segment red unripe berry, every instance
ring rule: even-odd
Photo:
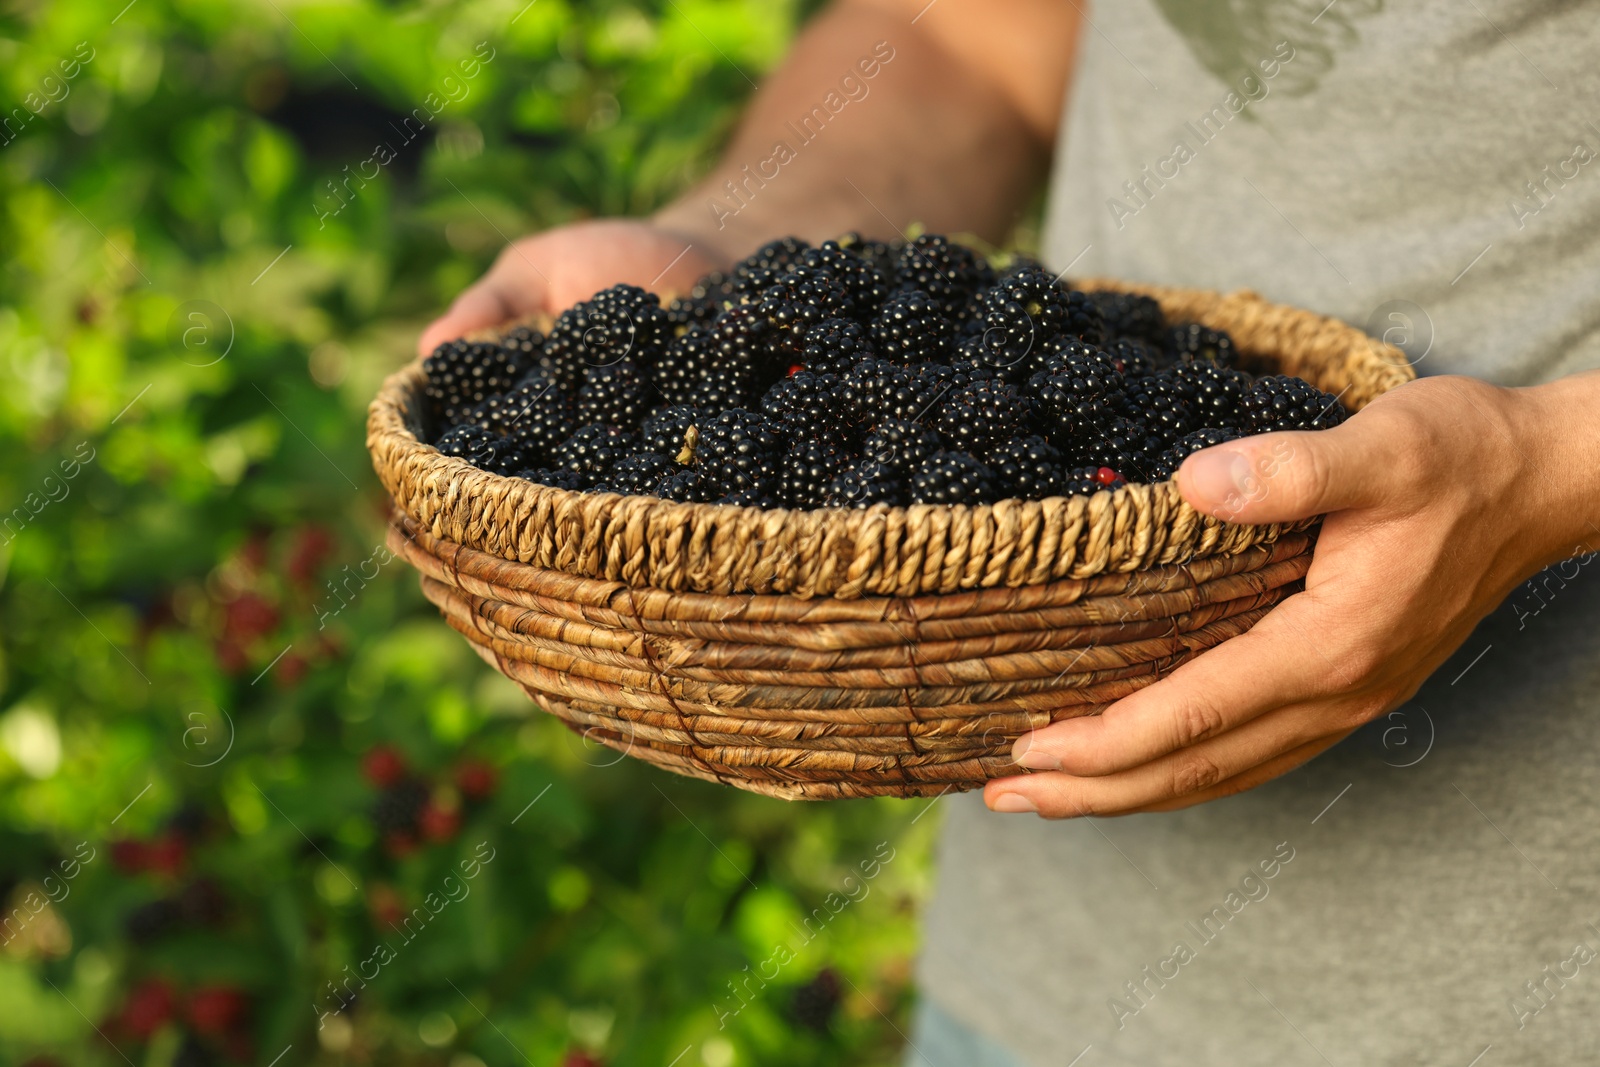
[[[187,847],[182,837],[174,833],[168,833],[149,842],[146,846],[146,865],[151,871],[171,877],[175,877],[182,873],[187,859]]]
[[[112,863],[118,870],[128,874],[142,873],[149,864],[147,845],[141,841],[129,839],[114,841],[110,847]]]
[[[563,1058],[561,1067],[605,1067],[604,1062],[599,1058],[581,1050],[569,1050]]]
[[[362,760],[362,772],[369,782],[380,788],[387,788],[399,782],[406,775],[406,763],[399,750],[389,745],[377,745],[367,751]]]
[[[795,363],[790,366],[787,372],[787,376],[791,377],[800,372],[804,369],[803,364]]]
[[[471,800],[480,801],[486,799],[492,795],[497,787],[498,773],[492,765],[483,760],[469,759],[461,763],[456,770],[455,777],[456,784],[464,796]]]
[[[175,1017],[176,997],[172,986],[162,979],[152,978],[142,982],[129,992],[120,1013],[120,1023],[131,1033],[141,1039],[147,1039],[158,1029]]]
[[[196,988],[189,996],[186,1011],[189,1024],[199,1033],[215,1037],[221,1037],[231,1032],[244,1022],[249,1006],[248,999],[244,992],[234,987],[219,985]]]
[[[1095,478],[1096,482],[1103,486],[1111,486],[1122,482],[1122,478],[1118,472],[1108,467],[1102,466],[1096,471]]]
[[[452,837],[459,831],[461,820],[459,808],[445,807],[431,800],[423,808],[417,820],[423,836],[432,841],[445,841]]]

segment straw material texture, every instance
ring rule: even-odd
[[[1074,497],[973,507],[926,506],[804,511],[747,509],[558,490],[481,471],[422,443],[422,370],[416,361],[389,377],[369,410],[368,450],[394,505],[389,544],[421,572],[424,592],[483,657],[586,737],[672,770],[783,798],[934,795],[1018,772],[1008,755],[1016,737],[1057,719],[1097,712],[1193,655],[1245,630],[1299,584],[1310,563],[1315,523],[1257,526],[1224,524],[1194,512],[1169,482]],[[1300,375],[1355,409],[1414,376],[1402,353],[1336,320],[1269,303],[1254,295],[1130,285],[1099,279],[1077,285],[1144,292],[1159,300],[1170,321],[1193,321],[1230,332],[1249,367]]]

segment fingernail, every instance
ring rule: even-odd
[[[1234,450],[1212,450],[1196,454],[1183,464],[1180,477],[1184,488],[1197,497],[1219,503],[1249,492],[1252,474],[1250,460]]]
[[[1023,735],[1014,743],[1012,756],[1013,762],[1022,767],[1033,770],[1061,770],[1061,764],[1058,758],[1046,751],[1034,749],[1031,735]]]
[[[1028,797],[1017,793],[1003,793],[995,799],[992,805],[992,810],[1001,813],[1037,813],[1038,808]]]

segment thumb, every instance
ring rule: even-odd
[[[1353,420],[1329,430],[1269,433],[1233,441],[1199,451],[1186,459],[1175,476],[1180,491],[1193,508],[1224,521],[1255,524],[1293,521],[1330,512],[1367,506],[1380,500],[1390,479],[1391,464],[1384,459],[1370,427]]]

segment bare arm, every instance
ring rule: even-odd
[[[656,216],[657,224],[710,245],[722,260],[734,259],[773,236],[790,233],[817,241],[852,229],[885,236],[918,221],[935,232],[972,232],[996,242],[1005,238],[1040,175],[1054,141],[1077,30],[1077,8],[1052,0],[856,0],[835,5],[809,27],[784,65],[757,94],[721,162],[703,181]]]
[[[805,29],[784,63],[757,93],[722,160],[705,179],[650,220],[603,220],[566,226],[521,239],[506,248],[488,274],[465,292],[418,340],[424,354],[443,340],[520,315],[559,310],[617,282],[680,292],[711,267],[725,266],[770,238],[792,233],[815,240],[854,230],[886,236],[914,221],[941,232],[972,232],[994,241],[1004,238],[1037,181],[1053,143],[1078,31],[1077,6],[1053,0],[840,0]]]

